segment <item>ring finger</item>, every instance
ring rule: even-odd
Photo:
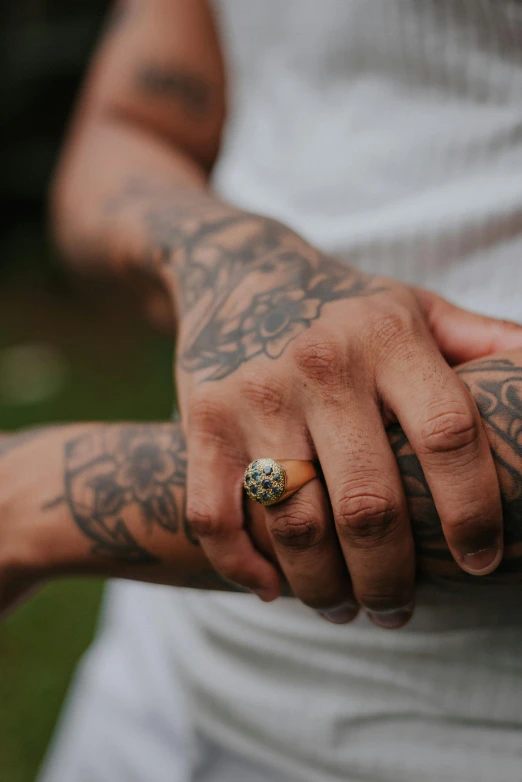
[[[315,478],[302,487],[293,495],[281,503],[265,508],[266,525],[279,563],[296,597],[306,604],[318,610],[327,618],[335,622],[347,622],[354,618],[358,610],[352,591],[350,579],[335,532],[326,492],[319,479]],[[282,436],[269,443],[266,437],[253,453],[256,458],[269,455],[277,461],[289,458],[310,459],[310,445],[300,437]]]

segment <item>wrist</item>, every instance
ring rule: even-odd
[[[15,442],[16,436],[12,436],[13,449],[1,457],[0,464],[0,587],[2,595],[11,590],[14,584],[29,578],[37,580],[45,569],[43,552],[47,547],[39,548],[35,526],[35,515],[28,506],[31,493],[31,481],[19,459],[18,448]]]
[[[63,502],[59,501],[63,488],[61,448],[66,427],[36,429],[13,436],[9,450],[0,457],[0,568],[4,574],[9,574],[10,579],[32,578],[38,580],[63,570],[77,546],[69,539],[73,528],[67,522],[67,512]],[[51,512],[45,513],[44,508],[51,503]]]
[[[13,435],[3,439],[0,451],[0,618],[2,618],[37,589],[43,582],[49,569],[45,554],[52,548],[44,542],[47,535],[43,529],[38,531],[37,516],[28,505],[32,489],[30,461],[25,461],[20,465],[18,450],[22,450],[21,441],[28,439],[30,432],[19,435]]]
[[[268,288],[291,285],[311,268],[318,267],[320,255],[312,246],[287,226],[267,217],[228,208],[227,213],[207,215],[200,223],[189,225],[183,240],[172,253],[164,268],[164,273],[176,295],[177,308],[183,318],[189,314],[191,322],[201,324],[219,299],[225,308],[224,316],[232,318],[252,296]]]

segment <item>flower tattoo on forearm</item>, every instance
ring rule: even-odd
[[[156,560],[133,536],[125,519],[130,514],[137,514],[144,529],[150,532],[155,525],[174,535],[184,523],[183,509],[176,498],[176,489],[184,489],[186,468],[185,447],[180,429],[145,425],[127,425],[114,427],[100,427],[68,442],[65,451],[65,467],[64,471],[65,499],[75,523],[93,542],[93,554],[109,554],[129,561],[150,563]]]

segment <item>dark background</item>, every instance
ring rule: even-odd
[[[167,418],[171,409],[171,341],[158,336],[137,317],[131,304],[109,281],[76,279],[61,263],[48,239],[45,218],[46,192],[68,116],[88,58],[102,26],[108,3],[96,0],[4,0],[0,5],[1,104],[0,249],[0,431],[50,421],[135,419],[140,420]],[[52,584],[0,628],[0,782],[33,782],[75,664],[92,636],[102,588],[99,582],[78,580]]]

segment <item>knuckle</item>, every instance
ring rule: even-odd
[[[236,451],[238,442],[232,436],[234,421],[226,407],[222,403],[208,396],[197,396],[190,401],[187,420],[189,444],[192,440],[201,447],[209,447],[220,450],[223,456],[235,462],[237,456]]]
[[[464,407],[453,406],[440,409],[426,419],[421,429],[421,446],[426,452],[434,454],[462,451],[475,444],[479,437],[479,425],[472,412]]]
[[[284,512],[271,515],[268,522],[269,529],[275,541],[281,546],[298,551],[316,547],[323,540],[324,531],[319,521],[310,510],[298,505],[288,505]]]
[[[304,333],[295,343],[293,350],[293,356],[297,367],[304,377],[317,384],[329,386],[339,384],[342,377],[341,369],[344,363],[343,347],[334,338],[316,333]]]
[[[283,407],[284,395],[284,391],[279,382],[272,378],[264,377],[257,374],[252,374],[244,377],[241,386],[241,396],[251,408],[263,415],[272,416],[276,416],[280,414]]]
[[[337,503],[335,522],[340,536],[356,547],[370,546],[386,542],[397,530],[399,516],[397,503],[382,487],[364,486],[345,493]]]
[[[366,328],[371,342],[379,346],[379,350],[387,350],[396,348],[402,346],[409,341],[416,330],[417,319],[414,313],[408,308],[398,306],[383,312],[374,313],[373,317],[369,318],[366,324]]]
[[[490,545],[493,536],[496,537],[498,522],[493,518],[485,514],[485,510],[483,506],[479,506],[475,501],[466,505],[459,506],[459,512],[444,519],[444,528],[445,532],[456,543],[460,541],[469,541],[473,540],[477,542],[476,549]]]
[[[199,394],[193,396],[189,406],[188,424],[190,429],[203,432],[212,432],[221,427],[223,412],[222,405],[207,394]]]

